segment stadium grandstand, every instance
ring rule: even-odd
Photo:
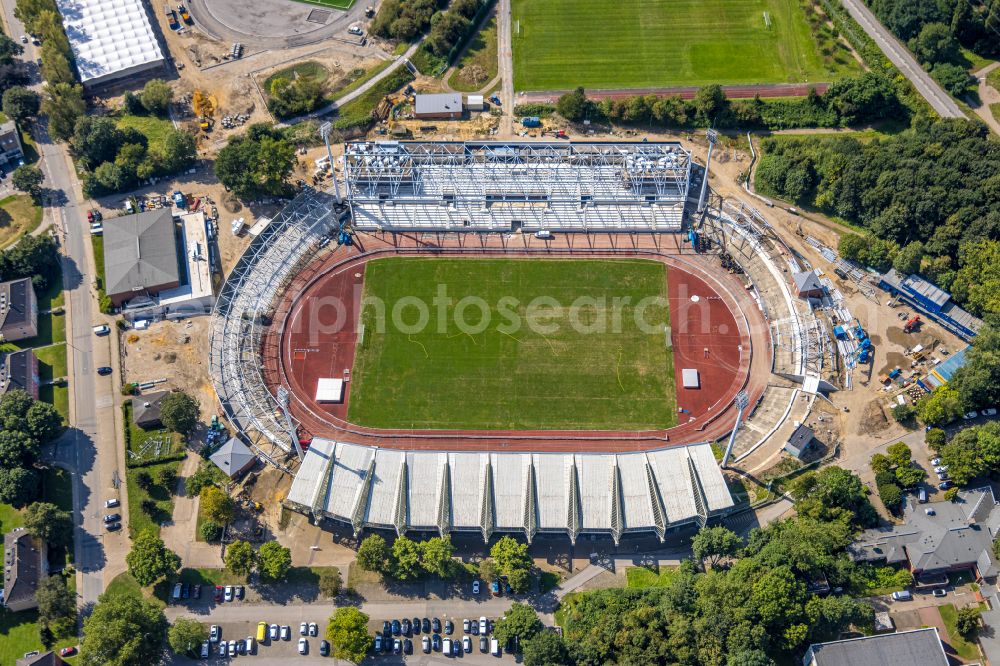
[[[616,545],[625,533],[655,533],[662,541],[668,531],[687,525],[701,524],[733,507],[733,499],[708,443],[626,454],[518,453],[407,451],[313,439],[286,499],[298,511],[352,525],[356,534],[367,528],[394,530],[400,536],[408,531],[479,532],[487,542],[493,533],[519,533],[530,542],[538,533],[565,534],[574,543],[581,534],[610,534]]]
[[[689,187],[691,164],[690,153],[675,142],[598,143],[594,142],[524,143],[496,142],[354,142],[345,144],[344,173],[355,230],[536,232],[543,231],[642,231],[679,232]]]

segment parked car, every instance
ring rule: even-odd
[[[223,600],[224,590],[223,586],[215,586],[214,597],[214,602],[219,602]]]
[[[304,638],[300,638],[298,641],[298,652],[301,656],[307,654],[308,650],[308,641]]]
[[[383,622],[382,635],[386,637],[391,636],[392,632],[391,626],[391,622],[388,620],[384,620]]]
[[[182,593],[181,595],[183,599],[188,599],[190,596],[190,584],[186,583],[182,583]]]
[[[244,597],[244,588],[241,584],[240,586],[235,586],[234,590],[235,598],[242,600]]]
[[[936,457],[930,460],[930,462],[932,466],[936,466],[940,465],[942,461],[940,457]]]
[[[182,584],[179,582],[173,586],[173,589],[171,595],[172,600],[176,601],[180,600],[182,593]]]
[[[442,653],[447,656],[452,654],[452,640],[449,638],[444,638],[442,646]]]
[[[463,648],[466,653],[470,653],[472,650],[472,643],[470,635],[465,635],[462,640],[462,644]]]
[[[97,373],[101,376],[106,376],[112,374],[113,370],[110,366],[101,366],[97,368]]]
[[[934,597],[944,597],[947,595],[947,591],[945,589],[941,588],[935,588],[932,593]]]
[[[441,633],[441,624],[440,619],[435,617],[432,621],[432,627],[434,633]]]
[[[422,639],[422,648],[424,653],[431,653],[431,641],[430,636],[424,635]]]
[[[120,521],[121,517],[117,512],[112,514],[108,514],[103,517],[104,523],[108,523]]]
[[[209,641],[204,641],[201,646],[200,655],[201,659],[207,659],[210,655],[210,645],[211,645]]]
[[[472,595],[476,595],[480,594],[480,581],[477,579],[472,582]]]
[[[364,33],[361,27],[356,25],[353,25],[348,28],[348,33],[355,35],[360,35]]]
[[[228,647],[230,656],[237,656],[239,653],[237,642],[235,639],[229,641]],[[242,641],[239,642],[242,643]]]
[[[217,625],[211,625],[210,630],[210,635],[209,640],[212,642],[219,642],[221,635],[221,628]]]
[[[429,618],[424,617],[421,623],[422,633],[431,633],[431,623]]]
[[[971,420],[977,418],[979,415],[977,411],[973,410],[973,411],[968,412],[963,415],[963,419],[967,420]]]
[[[934,471],[938,473],[943,473],[948,471],[948,466],[946,465],[935,466]]]
[[[329,655],[330,645],[328,641],[324,639],[325,640],[321,640],[319,648],[319,652],[321,656],[325,657]]]
[[[482,635],[486,635],[488,632],[488,622],[485,616],[479,618],[479,633]]]
[[[481,635],[479,639],[480,647],[480,651],[485,654],[488,650],[488,640],[485,635]]]
[[[112,508],[119,507],[120,503],[119,499],[115,498],[110,499],[106,500],[105,505],[106,508]]]
[[[94,334],[99,336],[108,335],[110,332],[110,327],[106,325],[101,325],[93,327]]]
[[[413,644],[411,639],[405,638],[403,641],[403,653],[408,655],[413,653]]]
[[[116,522],[116,523],[107,524],[106,529],[109,531],[116,531],[120,529],[121,529],[121,523]]]
[[[998,411],[996,408],[987,408],[982,411],[982,415],[986,417],[992,417],[997,415]]]
[[[279,627],[275,624],[271,624],[269,628],[269,638],[272,642],[279,639]]]
[[[316,623],[310,622],[308,628],[308,635],[314,637],[318,636],[318,627]]]
[[[286,640],[286,641],[290,640],[291,635],[290,630],[290,625],[282,625],[281,628],[281,636],[282,640]]]
[[[202,586],[201,584],[195,584],[193,588],[192,595],[194,599],[200,599],[201,594]]]
[[[253,654],[254,650],[254,641],[253,637],[249,636],[245,640],[245,649],[247,654]]]
[[[221,642],[219,646],[219,653],[218,651],[219,656],[224,657],[228,656],[228,646],[226,642]]]
[[[376,633],[374,643],[374,651],[377,653],[381,653],[383,649],[383,635],[380,633]]]
[[[938,488],[941,490],[946,490],[949,488],[953,485],[951,481],[947,480],[939,484]]]
[[[411,632],[411,624],[409,619],[404,618],[401,623],[401,631],[403,635],[409,635]]]
[[[401,631],[401,625],[399,620],[394,619],[391,623],[391,631],[392,635],[396,636],[400,635]]]
[[[421,619],[415,616],[412,620],[412,632],[415,634],[419,634],[421,631]]]
[[[454,633],[454,624],[450,619],[445,622],[444,628],[447,635],[450,635]]]
[[[432,646],[434,651],[441,651],[442,647],[442,642],[440,634],[432,634]]]
[[[893,592],[891,596],[893,600],[898,601],[909,601],[913,599],[912,593],[908,590],[903,590],[901,591]]]
[[[308,631],[308,626],[307,622],[302,622],[300,625],[300,635],[302,636],[306,636]]]
[[[393,653],[399,655],[402,651],[402,641],[399,639],[393,639]]]
[[[69,646],[62,648],[59,652],[60,657],[67,657],[72,656],[77,654],[77,648],[74,646]]]
[[[497,656],[501,656],[501,650],[499,642],[496,638],[492,638],[490,642],[490,650],[493,655]]]

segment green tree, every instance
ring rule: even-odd
[[[84,637],[81,647],[81,663],[85,666],[130,666],[159,663],[163,647],[163,641],[168,625],[160,604],[154,600],[132,595],[113,595],[105,594],[100,597],[91,614],[84,620]]]
[[[71,543],[73,527],[72,517],[69,512],[61,510],[58,506],[47,502],[35,502],[28,506],[25,512],[24,519],[25,527],[34,535],[48,543],[50,547],[63,547]]]
[[[159,79],[153,79],[146,82],[142,90],[138,96],[142,105],[149,113],[162,116],[167,114],[169,106],[172,101],[173,96],[173,92],[169,85]]]
[[[937,451],[946,444],[947,439],[945,431],[939,428],[931,428],[925,432],[925,442],[930,449]]]
[[[62,417],[52,404],[40,401],[34,401],[26,413],[25,419],[28,433],[37,441],[42,444],[49,443],[62,433],[63,429]]]
[[[979,618],[982,610],[975,606],[966,606],[958,609],[956,620],[956,627],[959,633],[966,638],[971,638],[975,636],[979,627]]]
[[[523,594],[529,592],[531,581],[531,569],[518,568],[511,571],[507,576],[507,582],[514,593]]]
[[[68,589],[65,579],[62,575],[56,574],[42,578],[40,582],[35,595],[38,606],[39,624],[53,634],[62,634],[61,630],[55,630],[64,626],[71,626],[70,622],[76,618],[76,601],[75,594]]]
[[[16,508],[22,507],[33,500],[37,494],[39,477],[35,470],[18,467],[12,468],[0,468],[0,503],[10,504]]]
[[[887,447],[887,454],[892,465],[897,466],[901,466],[909,464],[912,458],[912,450],[903,442],[898,442]]]
[[[297,162],[294,146],[283,138],[280,132],[266,124],[255,124],[243,135],[233,139],[218,153],[215,163],[215,172],[220,181],[239,197],[248,198],[262,194],[279,195],[287,190],[287,180]]]
[[[75,123],[73,135],[70,143],[72,149],[85,168],[95,169],[104,162],[113,162],[120,148],[127,140],[125,133],[117,127],[113,119],[105,117],[81,116]]]
[[[190,618],[181,617],[176,619],[167,632],[167,638],[169,646],[176,654],[197,657],[200,646],[209,636],[205,625],[198,621]]]
[[[920,62],[929,63],[956,62],[961,56],[959,42],[954,37],[950,27],[942,23],[927,23],[921,29],[919,34],[910,40],[909,47]]]
[[[692,538],[691,547],[695,558],[700,561],[708,559],[712,567],[716,566],[721,558],[736,556],[743,544],[742,539],[735,533],[723,526],[704,527]]]
[[[221,536],[222,527],[217,523],[211,520],[205,520],[199,528],[200,535],[203,540],[207,542],[216,542]]]
[[[870,242],[858,234],[845,233],[840,236],[838,247],[838,251],[841,256],[852,261],[859,261],[866,251]]]
[[[557,99],[556,108],[558,114],[571,121],[577,121],[583,119],[587,112],[589,104],[584,88],[579,87],[572,92],[564,94]]]
[[[130,573],[141,586],[148,586],[167,576],[176,573],[180,566],[180,559],[178,555],[165,547],[164,542],[150,528],[140,532],[133,540],[132,548],[126,557],[126,562]]]
[[[330,618],[325,636],[330,641],[333,657],[343,659],[359,664],[365,657],[373,644],[373,640],[368,631],[367,626],[370,617],[355,607],[348,606],[337,608]]]
[[[188,497],[192,497],[199,496],[203,488],[210,485],[216,485],[225,481],[222,471],[209,461],[202,460],[199,464],[198,470],[185,480],[185,491]]]
[[[913,488],[922,482],[926,476],[926,472],[921,468],[911,464],[907,464],[899,467],[895,471],[895,476],[898,483],[902,488]]]
[[[904,424],[911,422],[918,413],[916,408],[908,404],[896,404],[891,410],[894,420],[899,423]]]
[[[711,84],[700,88],[692,101],[692,106],[699,121],[704,125],[710,124],[714,118],[726,108],[727,100],[724,92],[721,86],[717,84]]]
[[[176,130],[170,130],[165,136],[161,150],[157,155],[158,162],[155,171],[165,173],[175,173],[190,166],[195,160],[197,153],[196,138],[187,132]]]
[[[828,466],[817,472],[808,472],[797,477],[790,485],[790,492],[796,499],[796,509],[800,514],[817,520],[826,521],[838,520],[846,524],[854,524],[860,526],[874,525],[877,521],[877,517],[867,498],[867,489],[855,474],[836,466]]]
[[[919,272],[922,259],[924,255],[924,244],[920,241],[914,241],[907,244],[898,252],[893,260],[893,268],[898,272],[904,275],[913,274]]]
[[[227,546],[224,561],[227,568],[235,574],[245,576],[249,575],[257,565],[257,554],[253,549],[249,542],[238,540]]]
[[[892,510],[898,509],[903,504],[903,495],[899,486],[894,484],[885,484],[878,487],[878,491],[883,503],[887,509]]]
[[[179,391],[174,391],[162,399],[160,405],[161,420],[164,426],[173,431],[184,434],[189,434],[197,424],[200,413],[200,408],[197,402],[187,394]]]
[[[500,573],[509,576],[512,571],[519,569],[530,570],[534,564],[527,552],[527,544],[518,542],[515,538],[505,535],[500,538],[491,548],[490,554]]]
[[[0,464],[3,468],[28,467],[36,461],[38,454],[38,446],[36,441],[28,434],[19,430],[2,430],[0,434]]]
[[[40,169],[31,165],[23,165],[15,169],[11,175],[11,182],[15,189],[30,195],[32,199],[37,201],[41,193],[41,186],[44,180],[44,176]]]
[[[949,488],[945,491],[943,496],[945,501],[954,501],[958,494],[959,490],[958,488],[953,486],[953,487]]]
[[[339,569],[333,567],[322,570],[319,580],[319,588],[320,592],[324,597],[333,598],[339,594],[342,588],[342,578]]]
[[[963,412],[963,404],[958,391],[948,385],[944,385],[935,389],[930,395],[926,396],[919,401],[917,406],[920,419],[929,425],[938,426],[947,424],[959,417]]]
[[[376,534],[372,534],[362,540],[357,552],[357,561],[359,566],[365,571],[376,572],[384,574],[388,572],[390,563],[388,547],[384,538]]]
[[[291,566],[291,556],[290,549],[281,545],[276,541],[270,541],[261,545],[258,554],[258,566],[262,575],[271,580],[281,580],[286,576]]]
[[[963,486],[969,483],[973,479],[985,473],[988,469],[979,446],[979,433],[977,428],[969,428],[959,432],[939,451],[943,464],[947,465],[949,474],[956,485]]]
[[[568,650],[562,638],[553,631],[541,631],[534,636],[524,641],[521,645],[523,652],[523,663],[527,666],[563,666],[570,663]]]
[[[401,535],[394,542],[392,546],[392,576],[400,580],[412,580],[420,577],[421,573],[420,560],[420,548],[417,543]]]
[[[421,543],[421,566],[429,573],[444,578],[449,578],[454,574],[455,566],[452,558],[454,550],[450,537],[434,537]]]
[[[165,466],[158,469],[156,475],[156,482],[162,487],[168,490],[172,490],[176,482],[177,476],[177,470],[172,466]]]
[[[19,123],[23,123],[30,118],[36,117],[40,111],[41,98],[34,90],[21,86],[13,86],[4,92],[2,98],[2,109],[5,115]]]
[[[154,482],[152,477],[148,471],[144,470],[141,470],[135,474],[135,480],[138,487],[147,491],[153,486]]]
[[[1000,364],[997,360],[1000,356],[1000,329],[988,322],[980,330],[966,353],[965,364],[957,370],[949,383],[959,394],[963,406],[973,409],[984,408],[1000,404]],[[983,304],[982,308],[991,308],[993,305]],[[988,278],[984,270],[984,280]],[[1000,312],[1000,305],[996,311]]]
[[[493,635],[503,644],[515,638],[519,641],[524,641],[530,639],[543,631],[544,627],[537,614],[529,605],[515,602],[494,625]]]
[[[935,65],[931,71],[931,76],[934,79],[953,96],[960,97],[968,93],[970,89],[976,81],[974,77],[970,75],[964,67],[953,63],[940,63]]]
[[[215,486],[206,486],[202,488],[200,495],[200,508],[204,515],[215,522],[222,524],[227,524],[232,520],[234,513],[234,502],[227,493]]]
[[[478,565],[479,575],[487,585],[499,576],[499,572],[495,562],[492,558],[483,558]]]

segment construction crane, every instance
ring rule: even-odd
[[[905,323],[903,327],[904,332],[909,333],[915,332],[921,325],[920,315],[915,315]]]

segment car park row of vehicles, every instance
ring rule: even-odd
[[[200,654],[202,658],[209,658],[213,651],[213,644],[219,644],[215,651],[219,657],[235,657],[241,655],[256,655],[257,646],[280,641],[291,641],[291,627],[287,625],[269,624],[262,621],[257,624],[256,637],[248,636],[244,639],[222,640],[222,628],[217,625],[211,625],[209,640],[202,643]],[[313,622],[302,622],[299,629],[300,637],[297,643],[297,650],[300,655],[309,655],[309,644],[308,637],[318,637],[318,625]],[[319,642],[319,654],[324,657],[329,655],[330,647],[329,642],[324,639]]]
[[[383,630],[374,637],[374,653],[413,654],[413,642],[409,636],[423,633],[421,644],[423,653],[440,652],[446,656],[456,656],[465,653],[471,653],[473,649],[474,636],[478,636],[479,648],[482,653],[490,652],[498,657],[503,651],[497,638],[488,636],[492,629],[490,621],[484,616],[478,620],[462,619],[462,638],[449,638],[457,630],[452,620],[446,620],[443,624],[439,618],[416,618],[400,620],[396,619],[383,621]]]

